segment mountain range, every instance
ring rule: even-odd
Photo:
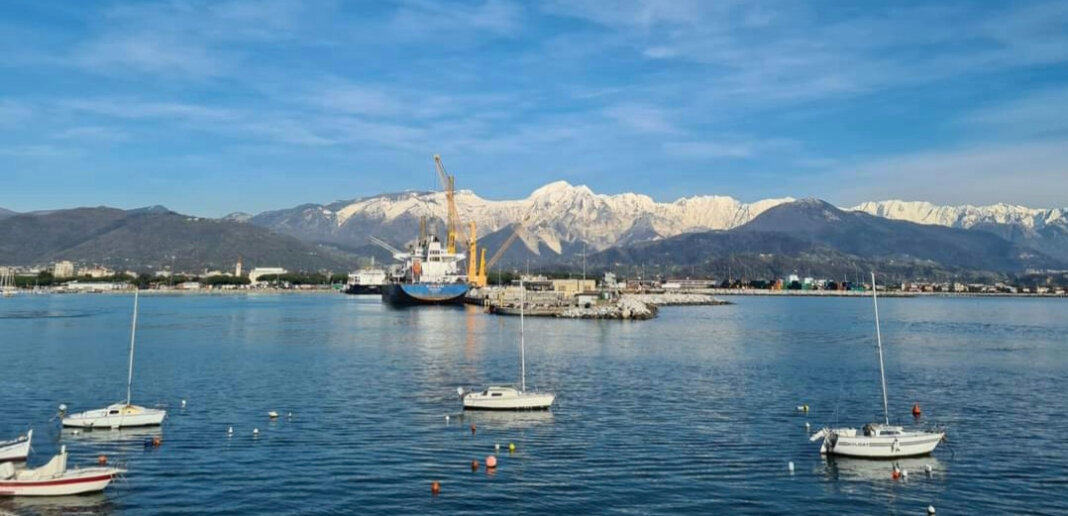
[[[262,265],[281,266],[293,269],[321,269],[344,270],[357,266],[356,257],[314,244],[310,244],[263,228],[232,221],[188,216],[176,213],[159,206],[132,210],[99,207],[46,211],[11,215],[0,220],[0,265],[43,265],[62,260],[107,266],[117,270],[141,271],[174,267],[178,271],[198,271],[204,269],[232,270],[237,260],[243,256],[247,268]]]
[[[475,222],[480,244],[493,254],[522,221],[519,239],[499,262],[509,268],[529,263],[544,266],[579,267],[583,257],[593,266],[605,267],[654,262],[658,265],[719,270],[731,267],[731,261],[747,255],[750,265],[766,262],[778,273],[799,267],[818,270],[862,264],[900,267],[902,273],[957,274],[964,270],[1004,274],[1068,268],[1068,208],[1038,209],[1001,204],[989,206],[939,206],[923,202],[879,201],[842,209],[818,200],[770,199],[747,203],[726,196],[694,196],[663,203],[641,194],[598,195],[588,188],[559,181],[541,187],[522,200],[487,200],[466,189],[456,192],[456,203],[462,220]],[[426,217],[441,231],[447,211],[445,193],[408,191],[322,204],[308,204],[256,214],[234,213],[220,219],[204,219],[176,214],[161,207],[123,214],[127,233],[150,220],[134,217],[145,212],[199,223],[185,232],[159,227],[160,234],[186,235],[195,242],[157,242],[160,254],[178,246],[191,258],[199,244],[216,250],[194,260],[226,263],[241,248],[245,257],[299,268],[338,267],[353,263],[359,255],[389,260],[389,254],[369,244],[368,236],[376,236],[400,247],[412,242],[418,231],[420,219]],[[0,262],[48,259],[72,251],[89,259],[115,259],[123,253],[103,250],[105,243],[65,242],[31,255],[4,251],[8,226],[25,226],[28,220],[77,210],[0,215]],[[130,249],[129,261],[160,260],[150,252]],[[228,248],[223,243],[247,231],[249,241]],[[99,213],[106,226],[114,216]],[[122,240],[122,232],[107,237]],[[121,240],[107,244],[121,247]]]

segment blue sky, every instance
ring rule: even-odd
[[[625,1],[295,1],[49,2],[14,0],[0,8],[0,207],[23,211],[88,205],[139,206],[159,203],[182,212],[212,216],[436,186],[431,156],[439,152],[460,186],[494,199],[523,197],[536,187],[559,178],[606,193],[637,191],[663,201],[696,194],[730,195],[746,201],[778,196],[819,197],[841,205],[892,198],[959,204],[1005,202],[1040,207],[1068,206],[1068,2],[848,2],[667,0]]]

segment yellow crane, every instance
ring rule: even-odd
[[[474,221],[469,221],[470,234],[465,234],[455,201],[455,178],[447,172],[440,155],[434,155],[435,166],[439,178],[445,191],[448,211],[447,222],[447,249],[449,253],[455,253],[458,239],[467,243],[468,251],[467,257],[468,263],[468,282],[475,286],[485,286],[484,275],[478,275],[477,260],[477,229]],[[484,249],[483,251],[483,264],[484,262]]]

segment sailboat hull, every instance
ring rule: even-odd
[[[113,429],[139,427],[161,426],[167,411],[127,405],[109,407],[105,409],[92,410],[64,417],[61,422],[64,427],[85,428],[108,428]]]
[[[944,437],[944,433],[938,432],[913,432],[896,436],[883,436],[845,435],[832,431],[824,439],[820,450],[822,454],[859,458],[880,459],[891,459],[926,455],[932,453]]]

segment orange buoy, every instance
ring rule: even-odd
[[[922,413],[922,411],[918,403],[915,403],[912,409],[912,415],[915,417],[920,417]]]
[[[476,472],[479,468],[479,462],[477,459],[471,461],[471,470]]]
[[[470,427],[471,433],[474,434],[476,433],[476,425],[474,424],[473,423]]]
[[[98,464],[101,465],[106,465],[108,460],[107,456],[105,455],[99,455],[98,458]]]
[[[892,479],[896,480],[900,478],[901,474],[900,470],[895,466],[892,470]]]
[[[158,447],[160,446],[162,442],[162,438],[160,436],[156,436],[152,438],[152,443],[154,447]]]
[[[496,468],[497,464],[497,460],[495,456],[491,455],[488,455],[485,460],[486,466],[489,470],[490,469]]]
[[[436,495],[439,494],[440,490],[440,485],[438,481],[432,481],[431,486],[431,491],[432,495]]]

